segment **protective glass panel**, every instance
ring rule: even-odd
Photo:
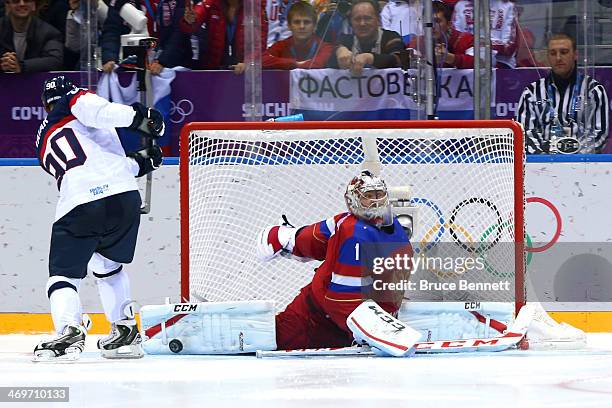
[[[80,85],[92,90],[96,89],[98,81],[98,72],[97,68],[98,58],[98,0],[85,0],[80,2],[80,9],[76,14],[76,19],[80,21],[80,68],[81,72]]]

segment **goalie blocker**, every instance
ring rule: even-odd
[[[347,318],[347,325],[352,332],[358,344],[367,344],[378,354],[399,357],[407,356],[414,353],[414,345],[421,337],[421,333],[401,322],[388,313],[375,302],[371,300],[367,300],[359,305]]]

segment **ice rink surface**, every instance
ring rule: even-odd
[[[436,355],[424,355],[403,359],[372,357],[342,357],[258,359],[253,356],[145,356],[142,360],[103,360],[94,349],[98,336],[88,336],[86,350],[81,359],[74,363],[33,363],[31,352],[41,336],[27,335],[0,335],[0,386],[68,386],[70,390],[70,403],[0,403],[1,407],[156,407],[203,408],[236,407],[246,408],[259,407],[351,407],[472,407],[612,407],[612,334],[589,334],[588,349],[579,351],[526,351],[514,350],[495,353],[471,353]]]

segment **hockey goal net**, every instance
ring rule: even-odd
[[[314,223],[346,210],[343,195],[348,181],[364,167],[378,171],[390,187],[410,187],[409,206],[415,208],[411,241],[417,255],[439,255],[470,258],[480,257],[484,266],[464,272],[448,274],[448,267],[437,264],[428,267],[434,284],[426,290],[436,291],[443,300],[449,292],[447,287],[434,285],[460,278],[474,284],[450,296],[449,300],[479,300],[511,302],[520,307],[524,301],[523,217],[524,213],[524,181],[523,136],[520,126],[511,121],[381,121],[377,122],[191,123],[182,128],[180,148],[181,216],[181,295],[183,300],[212,301],[271,299],[281,311],[312,278],[316,262],[302,263],[282,258],[261,264],[255,257],[256,235],[263,227],[278,224],[283,213],[295,227]],[[504,290],[495,289],[490,283],[510,283]]]

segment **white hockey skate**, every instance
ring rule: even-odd
[[[85,339],[87,334],[87,330],[91,327],[91,321],[87,315],[83,315],[83,325],[69,325],[64,328],[62,334],[57,338],[46,341],[41,341],[35,348],[33,362],[70,362],[78,360],[85,347]]]
[[[130,302],[125,308],[126,319],[117,321],[111,325],[111,331],[109,336],[99,340],[97,345],[101,352],[102,357],[109,359],[134,359],[141,358],[145,355],[142,346],[142,338],[139,332],[137,323],[135,319],[133,310],[134,304]]]

